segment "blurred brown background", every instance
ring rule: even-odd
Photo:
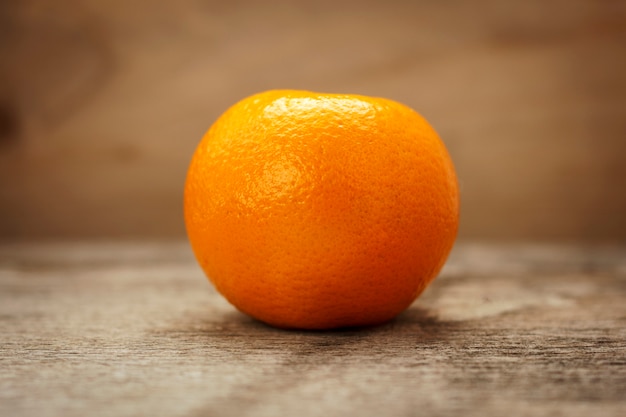
[[[498,0],[414,1],[147,1],[3,1],[0,9],[0,238],[183,237],[182,190],[188,162],[201,135],[226,107],[245,96],[271,88],[293,88],[383,96],[401,101],[422,113],[440,133],[455,160],[462,188],[462,238],[492,239],[625,241],[626,233],[626,2],[583,0],[506,2]]]

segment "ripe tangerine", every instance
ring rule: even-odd
[[[391,100],[354,95],[327,94],[279,89],[254,95],[233,105],[211,126],[196,149],[189,168],[184,190],[184,212],[188,236],[197,260],[218,291],[239,310],[272,325],[285,328],[320,329],[378,324],[390,320],[409,306],[438,274],[452,247],[458,230],[459,202],[457,179],[452,162],[442,141],[424,118],[406,106]]]

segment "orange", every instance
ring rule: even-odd
[[[405,105],[383,98],[284,90],[265,92],[246,98],[230,108],[211,126],[197,147],[188,170],[184,195],[185,220],[189,239],[197,260],[218,291],[239,310],[261,321],[283,328],[320,329],[378,324],[390,320],[408,307],[437,275],[451,250],[457,233],[459,210],[458,186],[453,164],[442,141],[425,119]]]

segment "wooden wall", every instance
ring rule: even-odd
[[[447,144],[456,163],[462,187],[462,238],[488,239],[626,240],[626,2],[581,0],[505,2],[499,0],[403,1],[147,1],[109,2],[93,0],[53,1],[0,1],[0,238],[160,237],[183,236],[182,189],[188,161],[203,132],[225,108],[246,95],[272,88],[293,88],[384,96],[407,103],[431,121]]]

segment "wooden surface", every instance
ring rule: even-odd
[[[236,312],[208,284],[185,243],[0,244],[0,415],[4,417],[35,416],[319,416],[342,415],[371,416],[626,416],[626,248],[458,245],[443,273],[410,309],[393,322],[379,327],[328,332],[284,331],[265,326]]]
[[[626,0],[572,0],[550,1],[457,0],[435,1],[397,0],[180,0],[176,1],[0,0],[0,238],[183,238],[185,233],[180,196],[190,158],[202,135],[222,112],[244,97],[264,90],[290,88],[385,97],[403,102],[423,114],[438,131],[452,155],[462,187],[463,216],[459,235],[470,239],[626,240],[626,83]]]

